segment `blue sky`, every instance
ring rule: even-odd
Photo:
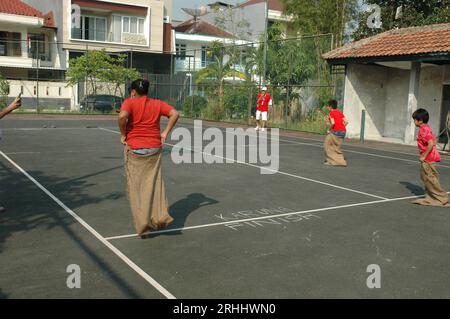
[[[216,2],[216,0],[173,0],[173,19],[178,20],[185,20],[189,18],[189,16],[182,11],[181,8],[196,8],[212,3]],[[231,3],[230,4],[242,3],[246,0],[221,0],[221,2]]]

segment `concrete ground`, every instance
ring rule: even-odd
[[[261,174],[261,162],[174,164],[171,154],[177,141],[168,140],[164,150],[163,171],[171,214],[176,220],[167,230],[148,234],[144,239],[135,236],[125,186],[122,150],[114,117],[13,116],[2,120],[3,138],[0,144],[0,204],[8,209],[0,217],[0,298],[259,298],[450,298],[450,241],[450,209],[412,205],[409,201],[423,194],[416,149],[408,146],[347,141],[343,149],[349,165],[346,169],[323,166],[322,136],[282,131],[279,138],[279,171],[275,174]],[[69,289],[67,266],[77,264],[81,270],[81,289]],[[450,160],[445,154],[439,168],[443,189],[450,190]],[[379,265],[381,288],[369,289],[366,282],[371,273],[367,272],[368,265]],[[212,126],[223,130],[237,125],[203,122],[203,130]],[[193,132],[193,121],[183,120],[176,126]],[[196,153],[211,159],[206,150],[197,148]],[[257,149],[254,144],[248,143],[246,149]]]

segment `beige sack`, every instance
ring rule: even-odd
[[[168,213],[168,202],[166,197],[163,179],[161,173],[161,162],[162,152],[150,155],[139,155],[135,154],[127,147],[125,147],[124,155],[125,169],[128,187],[128,195],[129,199],[136,232],[140,235],[150,229],[159,229],[168,225],[174,220]]]
[[[444,207],[450,207],[448,195],[445,191],[441,188],[439,180],[439,174],[436,169],[434,164],[426,162],[421,162],[421,178],[423,182],[425,187],[426,197],[413,201],[413,203],[421,205],[435,206]]]
[[[324,143],[325,164],[335,166],[347,166],[347,162],[344,158],[341,148],[344,138],[338,137],[331,133],[326,136]]]

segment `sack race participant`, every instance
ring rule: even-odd
[[[328,119],[331,123],[329,131],[325,139],[324,144],[325,165],[336,166],[347,166],[347,163],[345,159],[341,148],[346,134],[346,126],[348,123],[343,113],[337,109],[337,100],[330,100],[327,106],[330,112]]]
[[[419,129],[417,140],[420,156],[420,175],[425,187],[426,197],[413,201],[414,204],[444,207],[450,207],[448,194],[443,190],[440,184],[439,175],[434,164],[441,161],[440,155],[436,147],[436,138],[433,134],[431,127],[427,124],[429,120],[429,114],[426,110],[421,108],[415,111],[412,116],[415,124]]]
[[[125,145],[124,152],[124,162],[128,188],[128,193],[134,224],[137,234],[141,235],[148,230],[152,229],[157,230],[170,224],[173,220],[168,211],[168,203],[161,171],[162,145],[178,119],[179,114],[173,107],[162,101],[148,98],[149,81],[143,80],[136,80],[131,85],[130,98],[126,99],[121,107],[118,121],[121,134],[121,142]],[[170,118],[164,131],[160,133],[160,119],[162,115]]]

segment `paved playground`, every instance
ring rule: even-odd
[[[418,206],[409,202],[423,194],[417,151],[414,147],[376,143],[345,142],[344,151],[349,165],[346,169],[323,166],[322,136],[281,131],[279,173],[262,175],[258,164],[236,162],[220,164],[174,164],[170,153],[175,142],[168,140],[164,150],[163,171],[171,214],[175,220],[167,230],[147,234],[144,239],[135,236],[127,197],[123,163],[123,151],[114,117],[94,117],[90,120],[81,117],[33,116],[10,116],[2,121],[3,139],[0,143],[0,203],[8,209],[0,215],[0,297],[5,298],[336,298],[450,298],[450,209]],[[68,289],[66,266],[77,264],[81,270],[81,289]],[[368,265],[379,265],[381,272],[381,288],[369,289],[366,284]],[[439,169],[443,188],[450,192],[450,158],[444,154]],[[193,130],[193,121],[184,119],[177,126]],[[203,127],[215,126],[222,130],[232,125],[204,122]]]

